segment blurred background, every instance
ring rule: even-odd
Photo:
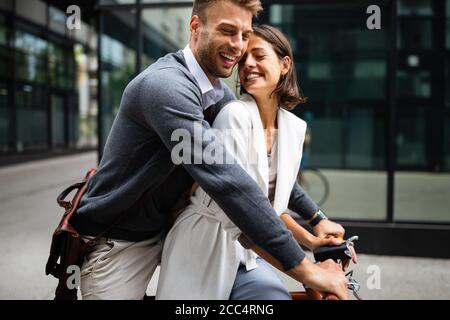
[[[308,191],[328,215],[344,225],[348,235],[359,234],[358,251],[368,255],[365,264],[377,258],[389,273],[389,283],[397,288],[403,286],[403,291],[367,291],[368,298],[450,298],[450,248],[450,59],[450,0],[405,0],[365,1],[341,0],[263,1],[264,10],[255,22],[275,25],[288,36],[293,49],[301,89],[309,101],[292,111],[308,122],[310,142],[305,148],[303,182]],[[67,185],[82,178],[89,167],[96,166],[119,105],[123,89],[133,77],[164,54],[181,49],[188,43],[192,1],[160,0],[0,0],[0,237],[3,255],[0,261],[0,298],[50,298],[53,283],[42,275],[51,235],[61,213],[56,206],[55,196]],[[381,29],[369,29],[366,23],[372,13],[366,13],[370,4],[380,7]],[[65,25],[72,13],[65,12],[71,4],[80,8],[80,28],[72,29]],[[429,271],[432,281],[417,269],[412,270],[409,278],[424,278],[421,283],[398,279],[410,266],[418,264]],[[9,274],[24,275],[20,291],[16,279]],[[226,82],[234,90],[235,76]],[[25,247],[19,254],[16,249],[21,245]],[[417,286],[429,288],[418,292]]]

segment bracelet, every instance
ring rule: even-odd
[[[328,219],[324,213],[320,210],[316,213],[318,214],[310,221],[309,222],[310,226],[314,227],[315,226],[321,221],[325,219]]]

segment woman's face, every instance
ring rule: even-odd
[[[279,59],[271,44],[256,35],[252,35],[249,40],[247,49],[239,64],[239,76],[241,85],[251,95],[264,98],[271,94],[278,84],[281,76],[288,72],[290,59],[287,57]]]

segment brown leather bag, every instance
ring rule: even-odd
[[[53,234],[49,257],[46,266],[46,275],[51,274],[59,279],[58,285],[55,292],[55,300],[77,300],[77,288],[73,289],[69,289],[67,282],[71,274],[67,273],[69,266],[77,266],[81,269],[86,249],[93,244],[93,241],[86,242],[82,240],[79,234],[70,223],[72,217],[78,208],[81,199],[86,191],[89,178],[96,172],[96,169],[90,169],[87,173],[83,181],[72,185],[67,188],[57,197],[57,203],[66,210],[58,226]],[[73,190],[78,190],[71,201],[65,201],[65,199]]]

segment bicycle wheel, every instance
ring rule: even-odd
[[[319,169],[313,168],[308,168],[302,172],[303,178],[298,180],[299,182],[305,190],[316,203],[319,206],[323,205],[327,199],[329,194],[329,184],[327,179],[323,173]]]

